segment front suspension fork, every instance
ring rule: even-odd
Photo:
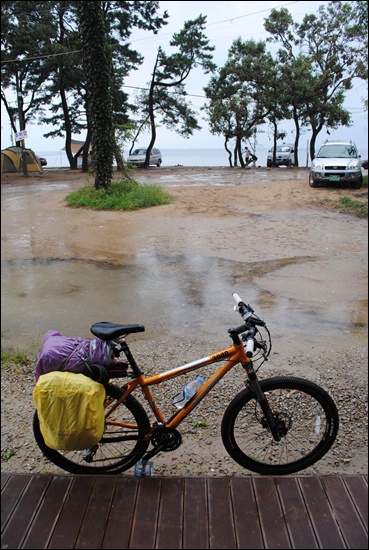
[[[275,420],[266,395],[262,392],[256,372],[254,370],[252,361],[242,365],[245,370],[246,370],[249,382],[259,404],[262,410],[271,433],[275,441],[280,441],[281,437],[277,428]]]

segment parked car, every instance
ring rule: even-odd
[[[366,170],[368,170],[368,160],[365,160],[361,162],[362,168]]]
[[[352,141],[329,141],[327,140],[320,148],[315,158],[312,160],[309,177],[309,186],[318,188],[321,183],[337,183],[341,182],[349,184],[352,188],[357,189],[361,187],[363,179],[361,167],[362,165],[358,151],[355,145]]]
[[[43,157],[37,157],[39,161],[41,166],[46,166],[47,164],[47,160]]]
[[[280,145],[277,145],[276,150],[276,166],[280,166],[283,165],[287,166],[291,166],[295,164],[294,151],[294,146],[291,144],[284,144]],[[271,167],[273,164],[273,147],[268,151],[267,158],[267,167]]]
[[[138,166],[143,166],[145,162],[146,156],[147,148],[140,148],[135,150],[132,154],[128,156],[126,163]],[[160,150],[154,147],[151,151],[149,164],[152,165],[160,166],[162,162],[162,156]]]

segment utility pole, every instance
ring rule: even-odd
[[[23,113],[23,99],[22,92],[20,88],[19,75],[18,70],[18,66],[16,63],[16,81],[17,103],[18,107],[19,129],[20,133],[25,130],[25,127]],[[22,152],[22,156],[23,172],[25,177],[28,177],[27,161],[26,157],[25,146],[25,138],[20,140]]]

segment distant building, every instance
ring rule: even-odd
[[[71,151],[74,155],[78,153],[84,145],[85,141],[71,139]],[[82,153],[78,156],[77,160],[77,164],[78,168],[82,168]],[[90,143],[89,150],[89,156],[88,163],[89,167],[92,163],[91,154],[92,147]],[[66,151],[66,147],[62,148],[62,151]]]

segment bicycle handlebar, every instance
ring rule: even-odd
[[[237,304],[236,308],[245,322],[243,326],[237,328],[236,331],[237,333],[248,331],[247,335],[248,337],[246,341],[246,356],[250,358],[254,356],[255,347],[259,347],[257,341],[255,341],[255,336],[257,329],[254,327],[261,326],[265,327],[266,323],[256,315],[250,305],[246,304],[240,297],[237,293],[233,293],[233,297]]]
[[[234,308],[238,310],[241,316],[248,324],[253,325],[265,326],[266,323],[256,315],[254,315],[254,311],[250,305],[245,303],[240,297],[237,293],[233,293],[232,295],[237,304],[238,305]]]
[[[254,350],[255,345],[254,338],[250,338],[247,340],[246,351],[246,356],[250,358],[253,356]]]

